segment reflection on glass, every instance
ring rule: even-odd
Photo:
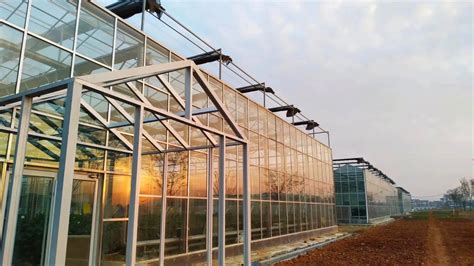
[[[280,227],[281,225],[279,219],[280,206],[279,202],[273,202],[271,203],[272,219],[272,236],[276,236],[280,235]]]
[[[130,191],[130,176],[118,175],[111,175],[113,174],[107,176],[104,184],[105,188],[105,199],[104,218],[127,218],[128,216],[129,201]]]
[[[271,225],[272,227],[271,218],[271,207],[270,202],[264,201],[266,202],[262,202],[262,230],[263,238],[271,237]]]
[[[287,214],[286,203],[280,203],[280,215],[281,233],[283,235],[288,233],[287,227]]]
[[[171,255],[185,253],[186,239],[185,240],[187,224],[186,226],[186,217],[187,213],[186,208],[186,204],[187,200],[185,199],[167,198],[166,223],[166,231],[165,254],[166,256]]]
[[[77,39],[77,51],[83,55],[110,66],[112,62],[112,49],[114,28],[113,30],[114,21],[113,17],[107,14],[87,1],[83,1],[81,9],[78,34]]]
[[[226,233],[226,245],[237,243],[238,239],[237,224],[237,201],[233,200],[226,200],[226,216],[225,214],[226,223],[225,227]]]
[[[69,221],[69,230],[67,243],[66,262],[69,265],[89,265],[89,258],[91,239],[93,217],[95,190],[95,181],[75,180],[73,182],[73,189],[71,199],[71,205]]]
[[[161,219],[162,201],[160,197],[145,197],[141,196],[139,206],[137,246],[137,260],[139,261],[159,258],[159,248],[161,232]]]
[[[167,191],[167,195],[172,196],[187,196],[187,184],[188,162],[188,152],[181,152],[177,153],[168,153],[168,170]]]
[[[189,226],[188,247],[190,251],[204,250],[206,247],[206,226],[207,200],[195,199],[189,199],[189,219],[190,223]]]
[[[143,63],[144,36],[139,33],[135,30],[126,25],[122,22],[119,21],[117,31],[116,43],[115,56],[114,69],[122,69],[131,68],[144,65]]]
[[[140,194],[151,195],[162,195],[163,167],[163,159],[162,155],[144,155],[141,162],[142,166],[141,166],[140,189]]]
[[[207,154],[192,151],[190,154],[190,196],[195,197],[206,197],[207,189],[206,190],[207,180]]]
[[[46,245],[46,238],[49,224],[49,220],[52,196],[53,180],[49,178],[36,177],[30,176],[23,176],[22,183],[15,238],[13,260],[12,258],[13,265],[41,265],[45,253]]]
[[[76,4],[72,1],[32,1],[32,7],[29,21],[28,30],[37,34],[53,42],[61,45],[72,50],[75,29],[76,13]]]
[[[261,239],[261,202],[257,201],[252,201],[251,204],[251,225],[252,231],[251,236],[252,234],[252,240]]]
[[[21,81],[20,91],[23,91],[35,88],[41,85],[48,84],[52,82],[59,81],[69,77],[71,72],[71,65],[72,57],[70,53],[60,49],[34,37],[28,35],[26,43],[25,55]]]
[[[0,24],[0,34],[3,43],[0,47],[0,61],[1,65],[0,70],[0,97],[8,95],[15,93],[15,89],[18,72],[20,54],[20,50],[22,39],[22,33],[4,24]],[[11,5],[1,0],[0,5],[0,9],[3,13],[2,7],[5,5]],[[14,5],[12,1],[8,1],[8,3],[12,2],[11,4]]]
[[[20,0],[18,1],[0,1],[0,19],[3,19],[16,25],[20,27],[24,27],[26,14],[27,5],[27,1],[25,0]]]
[[[84,59],[80,56],[76,56],[74,68],[74,76],[79,76],[93,74],[101,73],[110,71],[110,70],[100,65],[88,60]]]
[[[125,262],[126,249],[127,227],[127,221],[104,221],[102,231],[102,265],[123,265]]]

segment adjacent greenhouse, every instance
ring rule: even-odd
[[[336,212],[338,223],[361,224],[370,223],[393,216],[401,214],[400,210],[398,194],[398,189],[394,186],[395,182],[362,158],[350,158],[346,159],[334,159],[334,176],[336,200]]]
[[[55,265],[188,264],[217,260],[222,265],[227,255],[243,254],[246,266],[250,261],[250,240],[254,246],[283,243],[336,229],[334,190],[331,149],[212,75],[201,70],[195,63],[176,54],[108,10],[88,1],[30,1],[0,1],[0,87],[0,207],[4,219],[0,220],[2,245],[2,265]],[[372,185],[384,185],[375,178]],[[373,194],[374,204],[378,204],[378,196]]]
[[[398,192],[398,196],[400,211],[401,214],[404,215],[410,213],[412,210],[412,198],[410,192],[401,187],[397,187]]]

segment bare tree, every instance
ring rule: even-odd
[[[460,184],[459,191],[461,195],[461,201],[463,209],[466,210],[467,205],[472,201],[472,193],[470,183],[466,178],[462,178],[460,181]]]
[[[452,207],[456,208],[456,206],[461,206],[462,199],[462,195],[460,191],[460,190],[459,186],[458,188],[451,189],[447,191],[447,195],[449,199],[453,202],[454,206]]]

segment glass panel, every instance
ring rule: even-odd
[[[294,203],[288,203],[287,206],[288,224],[288,233],[294,233],[295,231],[295,225],[294,208]]]
[[[1,65],[0,70],[0,97],[7,95],[14,94],[18,72],[20,53],[20,49],[22,41],[22,33],[4,24],[0,24],[0,33],[2,44],[0,47],[0,61]],[[7,5],[3,0],[0,4],[0,10],[4,10],[1,8],[6,5]],[[12,1],[8,1],[8,3],[13,3]],[[17,5],[15,4],[8,4],[9,5]]]
[[[140,182],[140,194],[153,195],[162,195],[163,166],[163,159],[162,155],[147,155],[142,157],[141,177]]]
[[[72,1],[46,1],[32,1],[32,7],[29,21],[28,30],[67,48],[72,49],[75,30],[76,12],[76,4]]]
[[[151,65],[165,63],[169,62],[169,51],[163,47],[155,43],[149,39],[147,39],[146,56],[146,65]]]
[[[23,28],[25,23],[26,12],[27,6],[27,1],[25,0],[21,0],[23,1],[0,1],[0,19],[3,19],[16,25]]]
[[[206,197],[207,189],[206,190],[207,180],[207,154],[199,152],[191,152],[190,163],[190,196],[197,197]]]
[[[130,176],[120,175],[114,175],[112,174],[107,176],[104,184],[105,188],[105,197],[104,218],[127,218],[128,216],[129,199],[130,193]]]
[[[73,182],[73,188],[71,200],[71,205],[69,223],[69,230],[67,243],[66,260],[66,264],[71,265],[89,265],[89,258],[91,239],[93,216],[95,197],[95,181],[87,181],[74,179]]]
[[[22,180],[20,200],[16,230],[13,259],[12,258],[13,265],[41,265],[46,246],[46,239],[49,223],[52,195],[53,183],[53,179],[40,177],[28,176],[24,176]]]
[[[168,110],[168,101],[169,95],[163,92],[149,86],[145,86],[143,94],[150,102],[154,107],[160,108],[166,110]]]
[[[272,236],[276,236],[280,235],[280,227],[281,225],[279,219],[279,213],[280,209],[279,202],[272,202],[271,204],[272,210],[271,208],[272,214]]]
[[[226,245],[237,243],[238,239],[237,228],[238,224],[237,223],[237,201],[233,200],[226,200],[226,226],[225,224],[226,232]]]
[[[264,201],[266,202],[262,202],[262,230],[263,238],[271,237],[271,224],[272,226],[271,219],[271,207],[270,202],[268,202]]]
[[[261,239],[261,202],[257,201],[252,201],[251,204],[251,225],[252,231],[251,236],[252,234],[252,240],[259,239]]]
[[[30,36],[27,37],[24,63],[22,72],[20,92],[30,89],[38,87],[38,86],[61,80],[70,77],[72,57],[70,53],[60,49],[34,37]]]
[[[84,59],[80,56],[76,56],[74,68],[74,76],[78,76],[85,75],[101,73],[110,71],[110,70],[100,65],[88,60]]]
[[[288,233],[287,228],[287,214],[286,203],[280,203],[280,217],[281,235],[286,234]]]
[[[119,22],[118,25],[116,43],[115,56],[114,69],[122,69],[131,68],[139,66],[143,66],[143,58],[144,40],[144,36],[138,33],[138,32],[121,22]]]
[[[162,201],[161,197],[140,197],[137,237],[137,261],[140,261],[159,258],[159,250],[161,226],[161,221]]]
[[[82,1],[82,3],[77,40],[77,52],[95,60],[110,66],[112,62],[112,51],[114,28],[114,18],[110,15],[104,12],[87,1]]]
[[[187,189],[188,159],[188,152],[182,152],[178,153],[168,153],[168,170],[167,191],[167,195],[172,196],[187,196]]]
[[[189,251],[194,251],[206,249],[206,224],[207,226],[206,220],[207,200],[193,199],[189,199],[189,219],[190,223],[189,226],[188,247]]]
[[[166,256],[170,255],[183,253],[185,252],[186,240],[185,238],[186,234],[186,207],[187,199],[167,198],[166,223],[166,233],[165,252],[164,250]]]
[[[102,254],[101,258],[102,265],[122,265],[125,263],[125,259],[127,231],[127,221],[103,221],[102,238]]]

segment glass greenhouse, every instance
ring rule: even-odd
[[[226,256],[243,254],[246,266],[250,264],[250,241],[253,248],[276,243],[283,243],[336,229],[335,204],[331,149],[199,67],[169,49],[106,9],[88,1],[71,0],[67,1],[30,0],[26,1],[0,1],[0,208],[2,215],[0,236],[2,265],[79,265],[190,264],[208,262],[219,259],[219,265],[224,265]],[[385,215],[393,210],[381,201],[388,198],[385,192],[381,195],[367,193],[369,214]],[[367,174],[361,184],[386,188],[390,192],[391,187],[378,177]],[[363,217],[363,213],[357,206],[357,217]]]
[[[400,209],[398,193],[398,189],[394,186],[395,182],[362,158],[350,158],[346,159],[334,159],[334,176],[336,200],[336,214],[338,223],[359,224],[372,223],[376,221],[401,214]]]

